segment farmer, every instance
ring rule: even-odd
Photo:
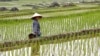
[[[40,27],[39,21],[42,17],[43,16],[37,13],[35,13],[32,17],[31,19],[33,20],[33,34],[37,35],[36,36],[36,37],[40,37],[41,36]]]

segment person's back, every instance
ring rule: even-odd
[[[40,25],[38,21],[36,20],[34,20],[33,25],[33,32],[37,35],[35,36],[40,36],[41,34],[40,29]]]

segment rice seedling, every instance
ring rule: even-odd
[[[100,32],[100,15],[100,10],[95,10],[97,11],[91,11],[83,13],[67,15],[64,15],[64,16],[60,14],[60,17],[59,15],[50,17],[46,17],[40,20],[41,29],[42,35],[40,38],[32,39],[33,40],[28,40],[28,34],[32,32],[32,21],[28,19],[22,19],[10,20],[12,19],[4,20],[0,20],[0,55],[3,54],[5,56],[12,56],[16,55],[19,56],[19,53],[21,53],[20,56],[52,56],[90,56],[94,55],[95,56],[99,56],[100,50]],[[30,51],[29,48],[28,48],[29,46],[31,49]],[[94,30],[97,29],[99,30]],[[27,47],[25,48],[22,47]],[[60,35],[57,35],[58,34]]]
[[[88,29],[100,28],[100,24],[99,26],[100,22],[99,16],[100,12],[98,10],[97,12],[93,12],[92,14],[92,12],[84,14],[80,14],[75,16],[72,15],[68,16],[63,16],[57,17],[45,18],[41,20],[40,19],[41,28],[42,36],[48,36],[57,34],[71,32],[75,32]],[[1,38],[3,42],[6,41],[11,41],[19,40],[23,40],[27,39],[25,40],[29,39],[27,38],[28,34],[32,32],[32,22],[33,21],[29,20],[25,19],[27,20],[10,20],[6,21],[8,20],[1,21],[0,33],[2,38]]]
[[[76,35],[69,33],[71,34],[70,36],[66,35],[65,37],[59,36],[58,37],[56,36],[52,38],[51,39],[52,35],[50,38],[45,37],[47,38],[38,39],[38,40],[35,39],[30,42],[30,40],[25,42],[27,42],[27,45],[24,41],[24,44],[20,42],[19,42],[20,44],[17,43],[13,45],[11,45],[13,47],[9,47],[10,45],[8,47],[10,48],[8,48],[5,46],[1,48],[0,49],[1,51],[2,49],[1,53],[5,52],[3,53],[7,52],[6,56],[9,55],[11,55],[9,51],[11,51],[12,55],[13,53],[14,55],[13,50],[16,50],[16,53],[14,54],[19,55],[18,52],[22,52],[21,50],[19,51],[18,50],[22,48],[20,47],[24,47],[24,45],[26,49],[27,47],[30,46],[31,48],[31,56],[36,56],[34,55],[41,56],[49,56],[53,55],[56,56],[54,55],[61,56],[71,56],[75,55],[76,56],[81,56],[79,55],[83,56],[86,55],[84,56],[89,56],[93,55],[95,56],[99,56],[99,51],[100,43],[99,38],[100,40],[99,36],[100,38],[100,33],[94,32],[96,33],[91,32],[93,33],[85,33],[85,35],[80,35],[74,36]],[[28,55],[29,51],[28,48],[26,51],[25,51],[25,49],[23,48],[21,49],[23,49],[23,53],[24,51],[26,52],[28,52],[28,53],[26,54]],[[83,34],[82,31],[81,34]],[[13,43],[14,42],[10,43],[13,44]],[[8,49],[8,53],[7,51]],[[22,54],[24,54],[22,53],[20,53]]]

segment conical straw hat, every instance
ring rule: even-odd
[[[43,16],[37,13],[36,13],[31,17],[33,18],[37,17],[41,17]]]

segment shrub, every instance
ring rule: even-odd
[[[51,7],[60,7],[60,4],[57,2],[53,2],[48,6]]]
[[[34,5],[33,4],[32,9],[38,9],[40,7],[36,5]]]
[[[64,7],[75,6],[77,6],[73,3],[65,3],[61,6]]]
[[[16,7],[13,7],[13,9],[12,7],[10,11],[18,11],[20,10]]]
[[[9,10],[5,7],[0,7],[0,11],[6,11]]]
[[[24,4],[26,5],[21,5],[24,6],[31,7],[35,5],[29,4]]]

